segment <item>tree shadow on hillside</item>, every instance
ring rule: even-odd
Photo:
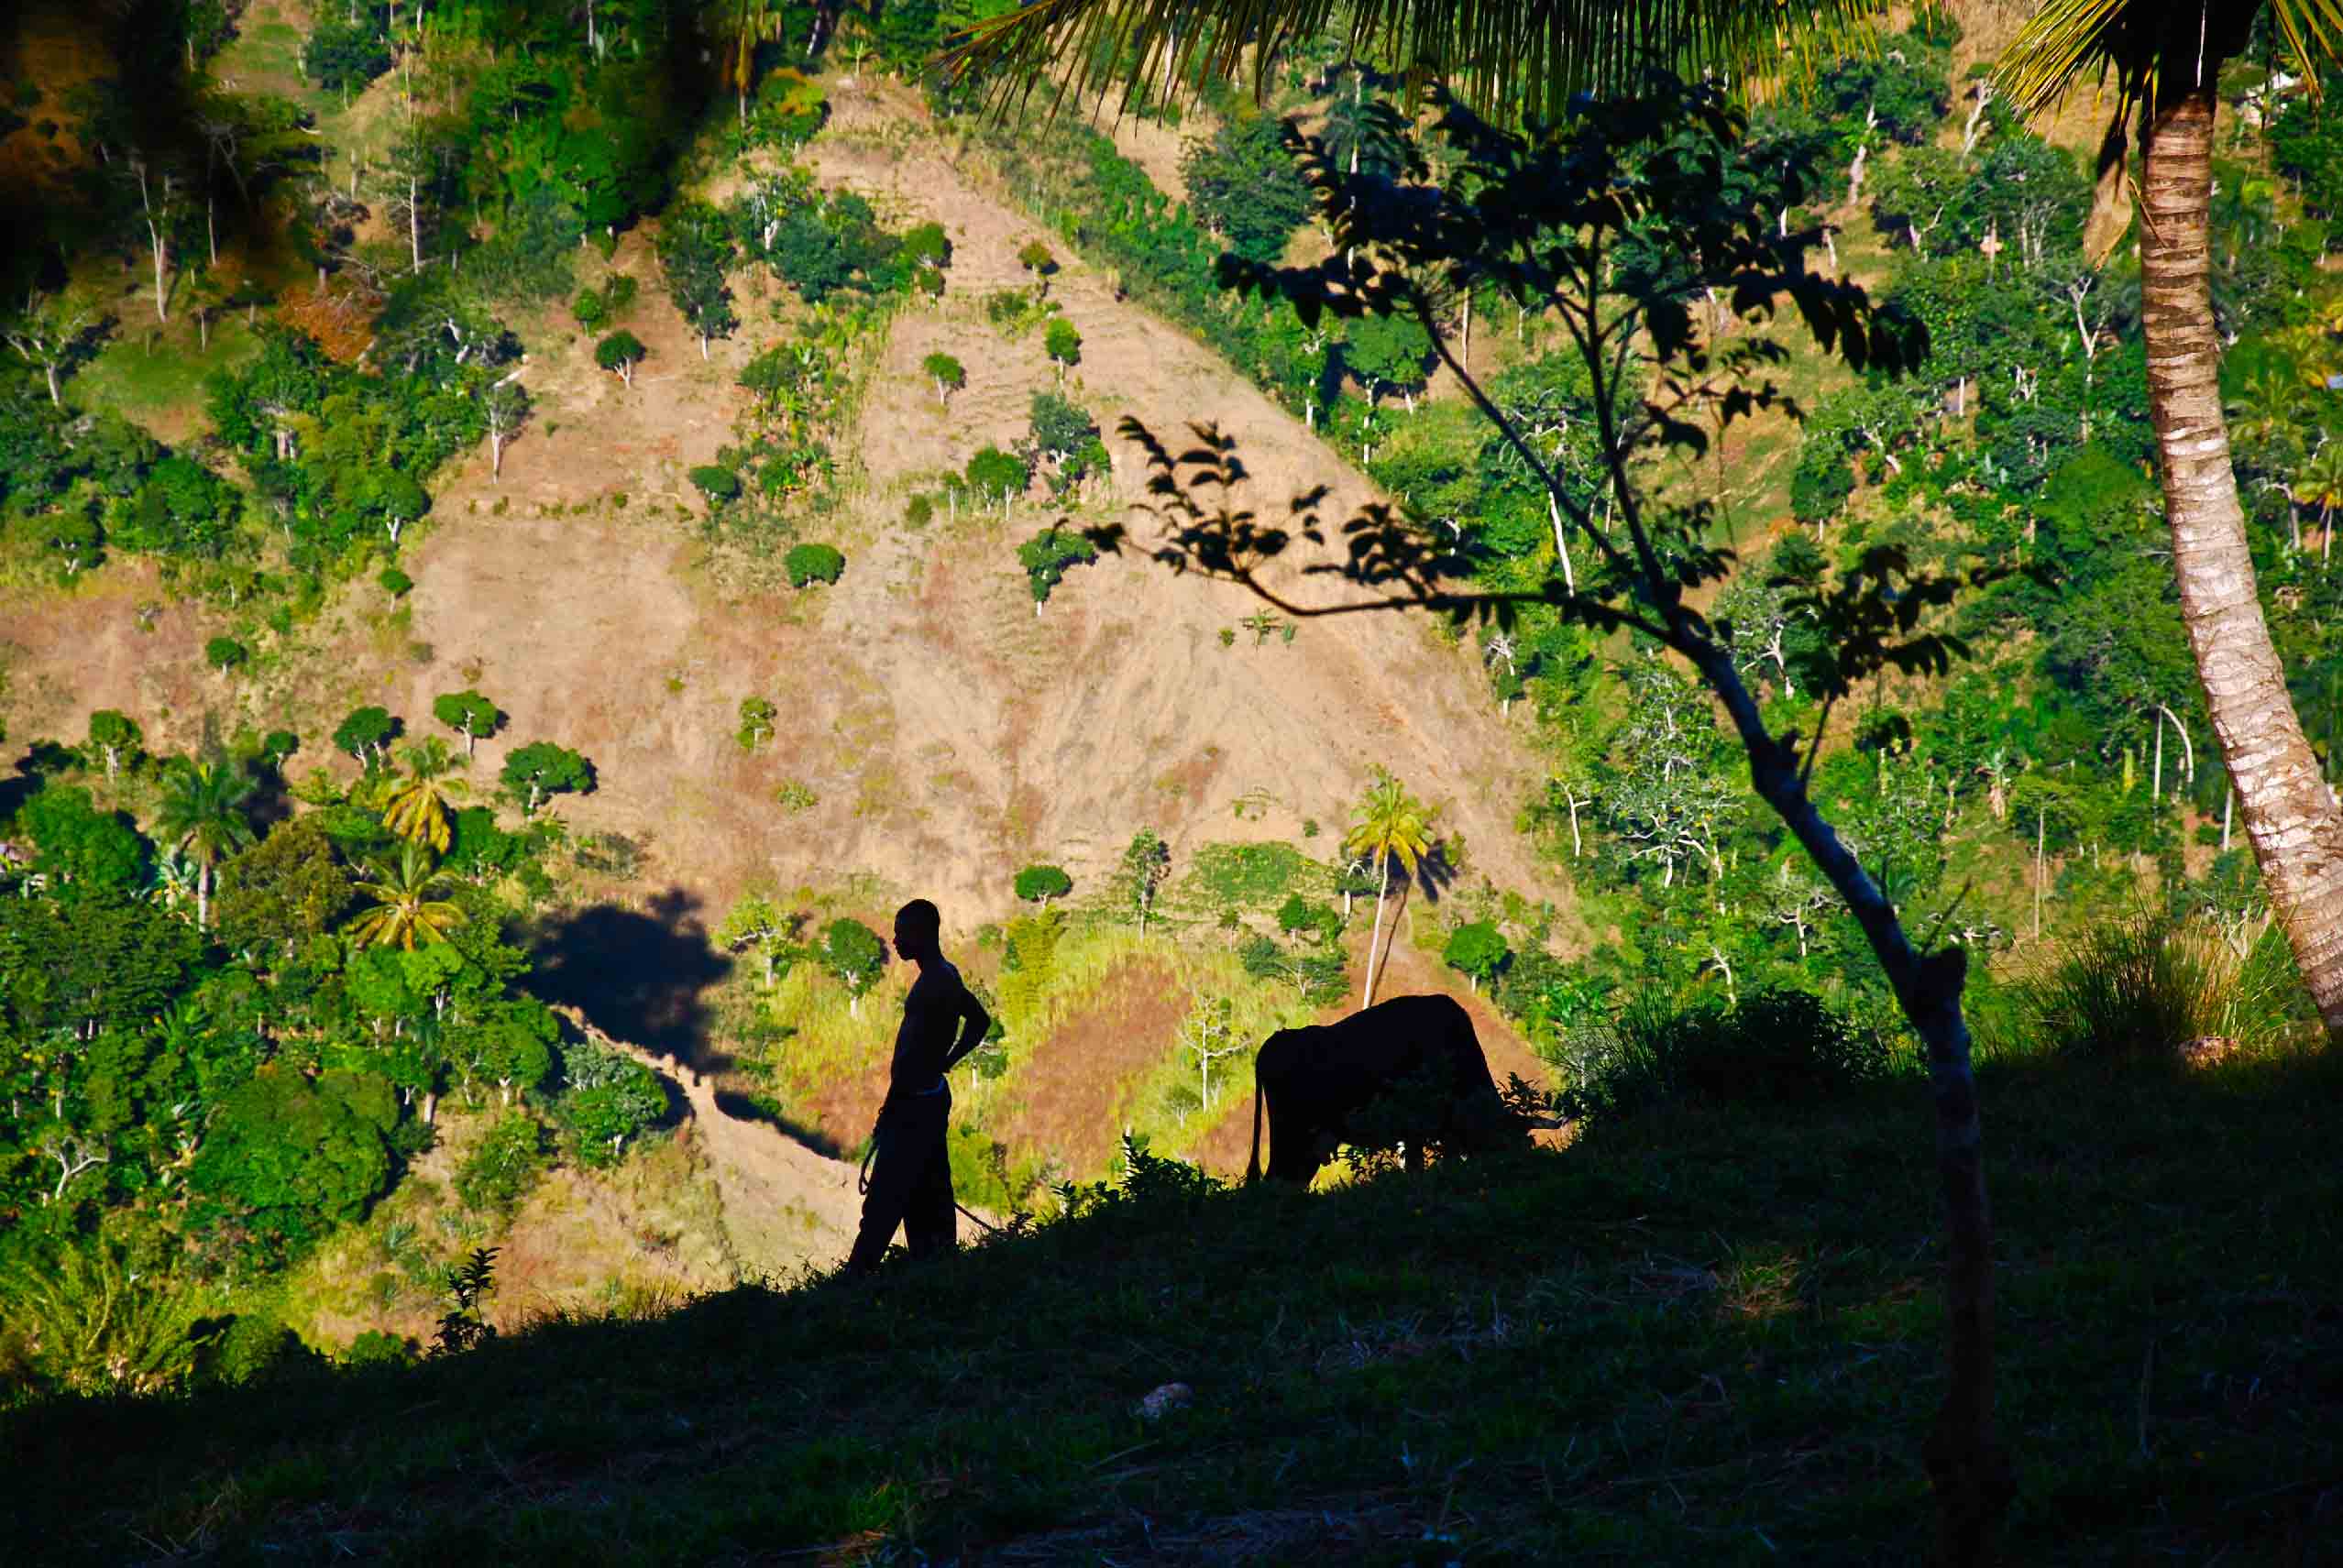
[[[552,916],[525,934],[534,967],[527,983],[540,998],[551,1004],[572,1006],[602,1033],[657,1053],[699,1074],[721,1068],[710,1047],[711,1014],[704,994],[732,972],[733,961],[710,947],[697,897],[677,887],[652,896],[642,911],[607,903]]]
[[[718,1089],[714,1096],[717,1110],[733,1120],[761,1123],[815,1153],[835,1161],[849,1158],[849,1151],[836,1139],[816,1127],[797,1120],[735,1091]]]
[[[1415,885],[1429,904],[1438,905],[1442,893],[1458,880],[1458,869],[1450,859],[1446,843],[1435,843],[1418,861],[1414,875]]]

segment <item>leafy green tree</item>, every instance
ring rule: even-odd
[[[322,822],[314,815],[294,817],[225,864],[218,904],[221,930],[232,943],[273,946],[290,953],[298,944],[327,931],[349,904],[354,891],[352,880],[341,864]]]
[[[1014,880],[1015,895],[1023,901],[1038,903],[1045,910],[1052,899],[1065,895],[1072,887],[1072,880],[1061,867],[1045,864],[1033,864],[1019,870]]]
[[[1028,242],[1016,253],[1020,267],[1034,279],[1037,297],[1046,296],[1050,277],[1059,270],[1059,265],[1053,254],[1042,241],[1037,238]]]
[[[461,1047],[468,1071],[496,1080],[503,1104],[539,1086],[553,1069],[553,1048],[559,1036],[558,1022],[544,1004],[531,998],[502,998],[477,1006]]]
[[[243,643],[231,637],[221,635],[211,638],[205,644],[204,652],[205,663],[216,670],[224,679],[234,669],[248,662],[248,652]]]
[[[1223,121],[1210,137],[1190,140],[1180,163],[1183,182],[1194,212],[1234,253],[1246,259],[1266,264],[1280,260],[1292,236],[1310,216],[1311,194],[1283,144],[1282,124],[1273,116],[1251,113]]]
[[[18,811],[16,828],[33,842],[36,869],[62,882],[125,891],[135,888],[143,880],[148,858],[148,846],[123,812],[97,810],[89,789],[51,783],[33,795]]]
[[[217,1105],[188,1174],[187,1185],[198,1201],[198,1226],[244,1234],[251,1249],[270,1262],[287,1259],[338,1224],[358,1219],[388,1185],[390,1170],[382,1111],[390,1098],[388,1082],[329,1074],[314,1084],[289,1068],[272,1064],[226,1094]]]
[[[202,760],[177,758],[164,770],[156,818],[158,837],[193,860],[198,868],[198,929],[208,929],[211,898],[218,865],[231,854],[255,842],[255,834],[246,808],[258,784],[243,767],[217,755]]]
[[[940,350],[928,355],[922,361],[922,373],[935,383],[940,406],[949,408],[949,393],[964,388],[966,381],[965,368],[958,359]]]
[[[592,764],[579,753],[553,742],[539,741],[517,748],[509,754],[500,775],[505,786],[522,800],[524,815],[531,816],[550,795],[566,793],[591,793],[595,785]]]
[[[1289,937],[1306,937],[1323,945],[1338,936],[1343,927],[1343,917],[1329,905],[1313,902],[1297,891],[1289,894],[1276,912],[1280,931]]]
[[[336,728],[331,736],[337,750],[350,754],[371,773],[387,758],[389,748],[402,729],[402,722],[382,707],[369,706],[352,710]]]
[[[1070,567],[1094,562],[1098,552],[1083,533],[1062,530],[1052,524],[1018,545],[1018,559],[1027,572],[1037,614]]]
[[[1088,477],[1106,469],[1110,464],[1095,422],[1086,410],[1053,391],[1035,392],[1030,404],[1029,449],[1045,463],[1044,471],[1053,494],[1061,496]]]
[[[835,547],[825,543],[808,542],[795,546],[784,556],[785,570],[792,587],[802,588],[817,584],[833,585],[842,574],[845,558]]]
[[[1079,331],[1063,316],[1052,316],[1045,330],[1045,352],[1057,368],[1058,384],[1062,387],[1067,370],[1081,362],[1083,339]]]
[[[612,1165],[622,1157],[626,1141],[655,1124],[669,1108],[667,1095],[655,1072],[622,1054],[587,1042],[564,1044],[561,1052],[564,1084],[558,1113],[578,1139],[579,1158],[588,1165]]]
[[[94,353],[97,340],[110,318],[77,294],[64,293],[33,299],[21,313],[0,319],[0,334],[28,364],[38,366],[44,374],[51,407],[60,409],[60,378]]]
[[[216,560],[232,542],[241,502],[236,490],[209,469],[183,455],[174,455],[157,461],[138,491],[126,505],[108,512],[110,533],[117,546],[155,554]]]
[[[662,222],[658,243],[662,269],[673,302],[698,335],[703,360],[708,358],[710,337],[729,337],[739,324],[724,274],[735,257],[731,225],[722,214],[702,203],[683,203],[669,213]]]
[[[1029,481],[1029,470],[1026,463],[1013,455],[988,444],[971,457],[966,466],[965,476],[968,485],[982,497],[999,499],[1005,510],[1013,498],[1023,493]]]
[[[469,919],[461,906],[440,895],[453,890],[437,871],[429,850],[412,839],[400,846],[398,861],[355,883],[355,891],[374,905],[352,920],[346,929],[352,941],[360,946],[393,946],[411,950],[419,943],[448,942],[450,932]]]
[[[742,488],[739,476],[732,468],[718,465],[703,465],[690,468],[688,477],[694,488],[699,490],[711,511],[739,498]]]
[[[799,917],[787,915],[775,900],[762,894],[750,894],[734,905],[714,933],[715,940],[728,951],[754,950],[762,962],[764,985],[767,990],[776,984],[784,968],[782,960],[794,953],[790,941],[799,925]]]
[[[1402,391],[1411,413],[1414,412],[1414,396],[1424,386],[1432,355],[1430,335],[1417,322],[1396,316],[1365,318],[1349,325],[1342,351],[1345,365],[1368,393],[1370,402],[1378,401],[1385,387]]]
[[[474,689],[468,688],[462,691],[439,695],[434,701],[434,718],[443,726],[464,736],[467,758],[473,757],[478,739],[493,735],[507,718],[495,704]]]
[[[1494,922],[1481,921],[1459,926],[1452,932],[1442,954],[1445,963],[1466,973],[1476,994],[1483,981],[1494,981],[1512,957],[1511,948]]]
[[[352,5],[345,13],[330,5],[324,7],[300,54],[302,72],[327,91],[346,95],[361,89],[392,68],[392,53],[385,30],[385,6],[370,2],[362,5]]]
[[[1247,939],[1238,948],[1239,963],[1248,975],[1257,980],[1292,986],[1296,999],[1306,1005],[1322,1006],[1339,1002],[1347,991],[1347,978],[1339,951],[1287,951],[1270,938],[1257,935]]]
[[[864,924],[846,916],[834,920],[825,928],[820,956],[824,967],[847,988],[850,998],[850,1014],[858,1016],[860,998],[879,981],[886,959],[886,948],[879,937]]]
[[[740,725],[734,737],[744,751],[754,752],[758,746],[773,738],[777,712],[771,699],[753,696],[742,699],[739,708]]]
[[[544,1127],[523,1110],[500,1116],[458,1167],[453,1184],[464,1207],[475,1211],[510,1215],[538,1182],[548,1163]]]
[[[1142,828],[1135,834],[1123,854],[1119,867],[1121,880],[1142,937],[1158,890],[1170,872],[1170,853],[1168,846],[1152,829]]]
[[[599,368],[620,375],[624,385],[631,389],[633,370],[646,356],[647,350],[639,338],[628,331],[622,329],[605,336],[597,344],[594,359]]]

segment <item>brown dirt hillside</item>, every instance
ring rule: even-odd
[[[524,333],[538,416],[492,483],[485,451],[443,478],[430,528],[402,561],[416,584],[402,608],[361,580],[290,648],[256,641],[258,675],[226,682],[204,669],[199,651],[219,619],[179,604],[141,632],[135,607],[158,590],[137,564],[105,566],[72,594],[0,602],[6,718],[11,737],[78,736],[94,707],[131,711],[162,747],[192,744],[204,712],[260,726],[292,717],[307,740],[296,767],[331,761],[321,738],[351,706],[381,701],[425,733],[434,695],[477,685],[512,716],[505,733],[480,745],[475,782],[489,786],[511,745],[554,739],[593,758],[601,787],[559,807],[576,832],[622,831],[646,848],[642,879],[618,901],[648,908],[663,937],[691,945],[744,888],[863,885],[871,905],[914,891],[939,898],[956,933],[1009,912],[1014,871],[1046,858],[1094,888],[1139,827],[1164,833],[1179,868],[1204,842],[1295,839],[1305,817],[1337,829],[1377,763],[1439,806],[1476,879],[1562,899],[1512,821],[1536,768],[1519,728],[1501,721],[1472,658],[1413,618],[1362,614],[1304,622],[1292,641],[1220,638],[1256,605],[1237,588],[1177,578],[1134,550],[1072,572],[1037,617],[1014,548],[1052,515],[1034,498],[1015,514],[904,527],[903,499],[983,446],[1024,436],[1032,393],[1057,383],[1036,333],[1006,341],[983,319],[985,292],[1027,282],[1014,254],[1037,230],[953,165],[937,139],[827,133],[809,151],[821,178],[872,192],[893,222],[940,217],[957,247],[946,302],[896,318],[859,401],[842,512],[808,530],[848,552],[845,578],[828,591],[740,590],[709,566],[685,473],[731,438],[740,365],[786,329],[771,294],[738,280],[744,329],[707,358],[666,300],[645,236],[629,236],[616,260],[644,284],[629,325],[651,348],[632,389],[590,366],[591,342],[561,323]],[[1276,516],[1289,495],[1326,485],[1330,519],[1370,496],[1367,482],[1196,341],[1123,302],[1063,248],[1052,295],[1084,335],[1083,362],[1067,388],[1110,430],[1125,412],[1175,438],[1188,420],[1216,418],[1240,441],[1257,506]],[[1144,488],[1136,451],[1115,441],[1116,473],[1087,520],[1128,519],[1143,546],[1154,525],[1128,509]],[[753,756],[733,740],[739,703],[753,694],[778,704],[782,732]],[[917,366],[940,345],[968,365],[971,384],[942,411]],[[1066,1094],[1115,1091],[1091,1080],[1092,1052],[1068,1047]],[[1045,1078],[1028,1100],[1038,1134],[1064,1120]],[[566,950],[573,969],[626,968],[631,953]],[[843,1085],[839,1125],[860,1126],[873,1097]],[[818,803],[793,815],[774,801],[784,782],[810,786]],[[725,1204],[780,1208],[782,1199],[742,1179]],[[665,1049],[684,1045],[598,1015],[601,1026]],[[633,916],[571,931],[648,932]],[[1160,1057],[1177,1025],[1167,1004],[1159,1037],[1139,1043]],[[1399,955],[1392,985],[1422,990]]]
[[[725,597],[699,569],[682,474],[728,438],[737,367],[772,329],[757,320],[707,361],[655,288],[654,264],[638,238],[619,258],[649,286],[631,324],[652,351],[632,390],[591,368],[585,339],[552,331],[534,339],[529,373],[542,412],[491,485],[484,452],[442,486],[432,532],[405,563],[417,582],[403,622],[369,586],[354,587],[324,630],[258,684],[225,684],[201,668],[206,617],[177,610],[138,632],[139,567],[107,568],[73,598],[9,621],[11,730],[76,735],[92,708],[118,706],[182,744],[204,708],[258,720],[293,707],[317,729],[359,701],[384,701],[422,731],[434,694],[477,684],[512,715],[509,730],[479,749],[484,783],[510,744],[554,738],[594,758],[602,788],[563,809],[579,830],[616,829],[649,841],[654,875],[717,912],[746,884],[827,884],[854,871],[940,896],[955,926],[1003,913],[1016,866],[1040,856],[1094,879],[1141,825],[1163,831],[1177,853],[1210,839],[1292,837],[1305,816],[1337,823],[1377,762],[1444,807],[1482,875],[1530,890],[1542,873],[1511,824],[1533,762],[1491,707],[1468,656],[1400,617],[1354,616],[1304,623],[1291,643],[1218,637],[1255,607],[1238,589],[1178,579],[1132,553],[1073,572],[1037,619],[1013,549],[1050,515],[1030,501],[1013,516],[909,533],[897,523],[905,484],[1023,434],[1031,393],[1056,382],[1035,334],[1006,343],[980,318],[983,293],[1023,280],[1013,252],[1034,230],[956,173],[931,142],[904,151],[815,144],[824,179],[876,191],[896,213],[941,215],[959,247],[945,308],[901,315],[871,379],[853,444],[868,474],[866,494],[835,533],[851,557],[845,579],[830,592]],[[1240,440],[1260,506],[1326,483],[1337,507],[1367,498],[1366,483],[1201,345],[1112,296],[1071,259],[1052,291],[1086,339],[1072,390],[1109,426],[1125,411],[1172,435],[1190,418],[1216,416]],[[751,758],[732,740],[738,703],[750,694],[773,697],[786,719],[778,742]],[[968,362],[972,384],[944,415],[915,367],[939,344]],[[772,804],[782,781],[810,784],[820,804],[794,817]],[[1140,495],[1137,454],[1116,442],[1116,499]]]

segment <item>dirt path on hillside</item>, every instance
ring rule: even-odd
[[[558,1008],[566,1021],[594,1041],[641,1062],[680,1089],[721,1197],[726,1232],[744,1268],[753,1273],[786,1277],[807,1266],[825,1271],[842,1262],[851,1246],[862,1213],[855,1165],[826,1158],[750,1114],[736,1116],[725,1108],[711,1078],[600,1032],[575,1008]]]

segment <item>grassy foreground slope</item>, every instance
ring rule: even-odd
[[[1939,1387],[1934,1209],[1924,1105],[1909,1081],[1809,1113],[1680,1109],[1583,1140],[1573,1151],[1447,1168],[1305,1198],[1263,1190],[1137,1201],[868,1285],[733,1290],[657,1320],[556,1322],[423,1368],[304,1374],[179,1401],[57,1404],[11,1417],[1,1528],[44,1560],[108,1562],[207,1552],[223,1561],[732,1562],[1918,1562],[1929,1554],[1930,1513],[1917,1446]],[[2332,1137],[2343,1075],[2332,1055],[2183,1076],[2010,1062],[1986,1073],[1986,1124],[2000,1235],[2002,1410],[2021,1477],[2008,1553],[2013,1562],[2335,1562],[2343,1552],[2343,1241]],[[1194,1402],[1150,1422],[1134,1407],[1168,1382],[1191,1385]]]

